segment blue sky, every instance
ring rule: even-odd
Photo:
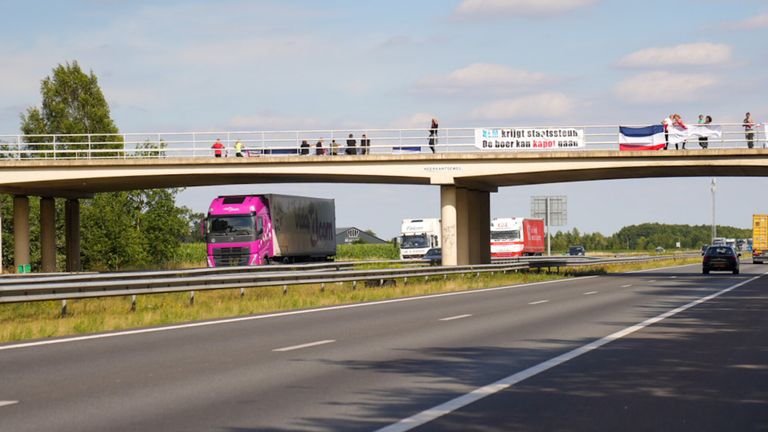
[[[673,111],[692,121],[702,111],[723,122],[737,122],[750,110],[759,122],[768,120],[768,43],[768,4],[758,0],[645,1],[589,0],[319,1],[105,1],[0,1],[4,27],[0,52],[0,134],[17,134],[20,113],[39,102],[39,83],[57,64],[74,60],[97,75],[119,129],[124,132],[144,132],[416,127],[425,127],[431,115],[439,118],[442,127],[517,125],[655,123]],[[493,217],[528,215],[531,195],[559,194],[569,196],[569,227],[609,234],[624,225],[651,221],[700,224],[710,223],[709,178],[593,182],[506,188],[491,196]],[[315,185],[255,185],[186,189],[179,202],[202,212],[215,194],[283,192],[336,198],[338,225],[371,228],[385,238],[396,235],[400,218],[439,216],[439,190],[432,186]],[[755,200],[755,191],[768,191],[768,180],[761,178],[720,178],[719,183],[718,222],[747,227],[753,212],[768,212],[768,202]]]

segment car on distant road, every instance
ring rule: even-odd
[[[659,246],[655,248],[655,252],[658,253],[664,253],[665,251],[665,249],[663,247]]]
[[[571,256],[585,256],[586,251],[584,247],[580,245],[576,245],[574,246],[570,246],[568,250],[568,255]]]
[[[703,274],[709,274],[711,270],[726,271],[732,271],[733,274],[739,274],[739,266],[740,268],[739,258],[741,254],[736,252],[732,247],[720,245],[720,246],[709,246],[704,254],[702,265],[702,270]]]
[[[441,265],[442,261],[441,248],[430,248],[425,254],[421,259],[427,261],[432,265]]]

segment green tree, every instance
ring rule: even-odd
[[[93,200],[84,200],[81,209],[81,225],[83,264],[85,269],[117,269],[162,266],[176,255],[181,241],[188,232],[185,209],[176,207],[174,199],[179,189],[134,191],[97,194]],[[42,107],[30,107],[21,117],[21,130],[26,135],[79,134],[79,136],[57,137],[56,149],[66,151],[58,156],[73,156],[80,150],[88,148],[106,149],[97,156],[109,157],[118,154],[111,150],[123,147],[118,129],[110,116],[110,110],[93,72],[85,74],[76,61],[56,66],[52,75],[41,80]],[[25,137],[26,148],[38,157],[51,153],[53,141],[51,137]],[[148,142],[138,144],[135,154],[140,157],[162,157],[165,153],[165,142],[156,143]],[[30,227],[32,239],[39,238],[39,201],[30,199]],[[0,210],[5,221],[12,219],[12,197],[0,197]],[[63,247],[63,200],[57,200],[57,232],[60,237],[57,243]],[[3,223],[3,241],[4,251],[12,250],[12,223]],[[39,261],[39,241],[31,243],[31,259],[34,264]],[[2,257],[6,266],[14,261],[12,254],[5,252]]]
[[[56,137],[56,150],[81,150],[90,148],[104,150],[122,148],[122,137],[117,135],[118,129],[110,116],[110,109],[100,88],[96,76],[92,71],[88,74],[84,73],[77,62],[59,64],[53,71],[52,75],[43,79],[41,83],[41,107],[29,107],[25,113],[21,114],[21,130],[26,136],[27,150],[38,151],[30,155],[50,157],[54,148],[52,136],[41,137],[36,135],[65,134],[77,134],[77,136]],[[99,152],[98,156],[115,156],[114,152]],[[57,155],[60,156],[72,156],[71,152]],[[86,134],[98,134],[90,137]]]

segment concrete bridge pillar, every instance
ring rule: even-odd
[[[490,245],[490,192],[470,190],[468,203],[469,211],[469,264],[491,264]]]
[[[80,208],[78,199],[67,199],[65,206],[65,232],[66,254],[66,271],[71,272],[76,272],[81,271],[80,248]]]
[[[18,195],[13,198],[14,259],[14,264],[17,269],[26,266],[30,264],[30,245],[29,241],[30,237],[29,216],[29,198],[26,196]]]
[[[490,263],[490,192],[471,190],[450,185],[445,185],[441,187],[442,251],[442,265],[464,265]]]
[[[42,197],[40,200],[40,223],[41,229],[40,233],[41,249],[41,271],[47,273],[56,272],[56,241],[55,218],[55,199],[51,197]]]

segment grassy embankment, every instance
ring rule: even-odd
[[[241,299],[239,290],[226,290],[197,292],[194,305],[190,306],[188,293],[161,294],[139,296],[136,312],[130,312],[130,297],[118,297],[68,301],[68,316],[60,317],[60,301],[4,305],[0,305],[0,342],[52,337],[160,325],[209,319],[377,300],[442,292],[448,292],[558,279],[588,274],[600,274],[699,262],[697,258],[638,264],[589,267],[558,274],[537,273],[483,274],[479,276],[436,278],[427,282],[410,280],[406,285],[399,279],[396,286],[367,288],[361,283],[353,290],[351,283],[328,284],[322,292],[319,285],[303,285],[289,286],[285,295],[281,286],[248,290]],[[338,260],[349,260],[352,255],[369,259],[389,259],[386,249],[378,250],[372,245],[365,245],[364,249],[351,246],[352,253],[339,256]]]

